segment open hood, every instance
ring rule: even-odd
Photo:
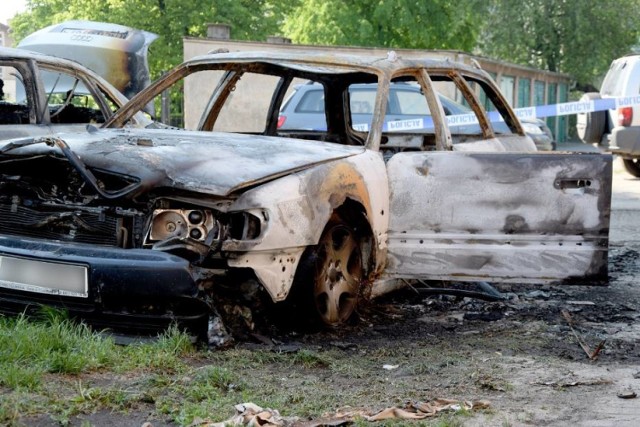
[[[18,48],[29,50],[76,61],[100,75],[128,98],[130,98],[150,84],[150,77],[147,56],[149,46],[158,36],[152,33],[116,24],[87,21],[67,21],[60,24],[53,25],[40,30],[29,35],[18,44]]]

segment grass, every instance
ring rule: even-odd
[[[0,317],[0,425],[26,425],[35,417],[50,419],[62,425],[83,423],[83,418],[96,412],[130,414],[153,414],[150,419],[190,426],[196,419],[218,422],[234,415],[234,405],[245,402],[279,410],[283,416],[297,416],[303,419],[320,417],[344,407],[360,408],[375,411],[389,406],[402,405],[409,400],[428,400],[435,397],[455,397],[439,391],[434,393],[424,388],[435,378],[454,379],[480,389],[493,382],[473,382],[479,363],[451,350],[447,344],[420,343],[410,346],[378,344],[345,351],[334,347],[304,347],[295,352],[283,353],[267,349],[233,348],[222,352],[193,347],[188,336],[173,328],[151,343],[117,346],[108,335],[97,333],[83,325],[69,321],[62,312],[47,311],[38,319]],[[457,426],[466,415],[456,413],[411,423],[412,426],[426,425]],[[382,426],[406,425],[406,422],[393,420],[375,424]],[[383,364],[398,364],[398,369],[389,371],[382,368]]]

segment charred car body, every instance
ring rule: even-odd
[[[18,137],[50,136],[59,132],[85,132],[87,124],[101,125],[129,100],[99,75],[75,62],[19,49],[0,48],[0,66],[3,90],[0,99],[0,139],[4,140]],[[142,114],[136,114],[130,124],[142,127],[149,125],[151,121]]]
[[[190,59],[150,86],[109,119],[102,128],[90,127],[86,132],[6,141],[0,148],[0,305],[18,311],[33,303],[61,305],[99,324],[138,327],[176,320],[196,328],[204,326],[212,309],[210,298],[219,286],[242,288],[247,283],[258,283],[275,302],[297,297],[310,315],[328,326],[341,324],[351,316],[359,299],[382,293],[410,279],[502,282],[606,284],[611,168],[611,156],[596,154],[539,153],[485,71],[445,61],[404,61],[391,53],[388,58],[337,57],[251,53],[221,53]],[[182,131],[154,123],[144,128],[129,126],[142,108],[174,84],[194,85],[207,94]],[[322,84],[326,125],[323,130],[277,129],[280,105],[297,82],[309,80]],[[390,82],[419,84],[423,92],[415,101],[425,105],[429,114],[409,120],[384,122]],[[459,91],[474,114],[446,118],[437,94]],[[355,100],[350,85],[378,84],[373,96]],[[352,116],[359,109],[373,111],[369,123],[354,123]],[[490,99],[498,114],[487,114],[479,98]]]

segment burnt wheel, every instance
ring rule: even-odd
[[[623,164],[626,171],[635,177],[640,177],[640,159],[636,158],[632,158],[634,159],[623,159]]]
[[[330,222],[325,229],[318,244],[308,249],[301,263],[296,280],[298,295],[299,310],[298,317],[303,316],[307,322],[333,327],[343,324],[353,315],[357,306],[363,280],[363,266],[362,253],[359,240],[353,228],[340,220]]]

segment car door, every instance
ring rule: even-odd
[[[518,282],[545,282],[559,280],[581,284],[604,282],[607,277],[607,253],[611,190],[611,156],[598,154],[474,153],[463,152],[411,152],[395,154],[387,164],[391,193],[387,273],[394,277],[405,277],[441,280],[468,280]]]
[[[520,151],[507,152],[504,145],[482,144],[501,139],[488,126],[469,146],[480,148],[459,151],[403,152],[392,155],[387,164],[390,187],[390,223],[388,237],[388,262],[386,273],[388,277],[445,280],[542,283],[556,281],[581,284],[599,284],[607,281],[607,254],[611,191],[611,156],[599,154],[540,153]],[[519,138],[518,133],[506,136],[512,140]]]

